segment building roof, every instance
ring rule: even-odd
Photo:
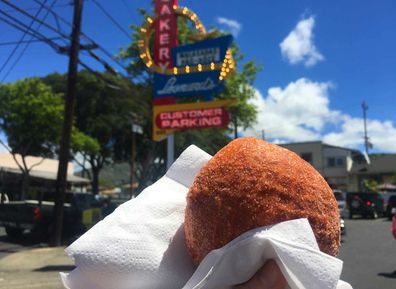
[[[287,146],[300,145],[317,144],[322,145],[328,147],[341,149],[350,151],[352,152],[361,154],[362,153],[358,150],[345,147],[337,146],[328,144],[323,142],[323,141],[318,140],[316,141],[296,142],[288,143],[281,143],[278,145],[283,146]]]
[[[29,175],[34,178],[49,180],[57,180],[58,163],[59,164],[58,160],[44,158],[38,157],[29,156],[25,158],[27,167],[32,169],[31,170]],[[6,153],[0,153],[0,171],[16,174],[21,174],[22,172],[14,158],[12,154]],[[78,184],[90,183],[90,180],[80,177],[74,175],[74,166],[70,161],[68,165],[68,170],[67,181],[71,183]],[[19,164],[22,164],[22,158],[20,155],[16,155],[15,157]]]
[[[381,155],[370,155],[370,164],[363,164],[355,166],[352,168],[352,172],[367,173],[367,174],[388,173],[396,173],[396,154],[385,154]]]
[[[316,140],[316,141],[296,142],[286,143],[282,143],[278,144],[281,146],[298,145],[316,144],[319,144],[328,147],[341,149],[350,151],[361,154],[360,153],[360,151],[356,149],[354,149],[338,146],[332,145],[325,143],[324,142],[320,140]]]

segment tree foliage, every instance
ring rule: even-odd
[[[29,173],[32,168],[39,163],[28,166],[25,159],[27,155],[46,157],[54,157],[59,140],[63,115],[63,109],[62,94],[53,93],[50,87],[46,85],[37,78],[31,78],[18,81],[14,83],[0,85],[0,128],[7,138],[8,148],[22,172],[22,188],[21,198],[23,198],[28,188],[28,183]],[[21,156],[22,161],[18,161],[17,154]]]
[[[365,179],[364,178],[363,183],[364,190],[373,192],[377,192],[378,190],[378,185],[379,185],[377,181],[372,179]]]
[[[73,132],[73,147],[74,154],[79,156],[88,162],[91,172],[93,193],[98,193],[99,189],[99,174],[104,165],[115,160],[124,160],[128,153],[124,150],[129,150],[131,125],[132,119],[131,112],[136,111],[144,112],[147,108],[147,102],[142,102],[137,95],[135,87],[127,80],[120,77],[113,76],[106,73],[93,74],[88,71],[81,71],[78,76],[76,105],[75,110],[75,125],[79,132]],[[44,81],[52,87],[56,92],[64,92],[66,88],[66,75],[52,74],[44,78]]]

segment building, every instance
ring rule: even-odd
[[[298,154],[302,158],[311,164],[327,181],[331,188],[347,191],[358,189],[352,186],[356,184],[351,181],[351,172],[354,167],[367,164],[366,160],[363,154],[358,150],[335,146],[326,144],[321,141],[314,141],[310,142],[306,142],[282,144],[280,145]]]
[[[371,154],[369,163],[356,164],[350,172],[350,187],[354,190],[362,190],[362,185],[364,180],[373,180],[380,184],[379,189],[381,191],[396,191],[395,187],[391,183],[395,181],[396,173],[396,154]]]
[[[38,157],[29,156],[25,158],[26,165],[30,170],[29,177],[30,175],[29,182],[30,196],[27,196],[33,198],[37,196],[37,193],[50,193],[55,191],[55,183],[57,178],[58,160],[49,159]],[[18,199],[20,194],[22,175],[22,171],[17,163],[22,164],[22,159],[20,155],[15,155],[16,161],[12,155],[13,154],[5,153],[0,153],[0,193],[6,193],[12,199]],[[68,168],[68,173],[67,180],[69,190],[76,186],[86,186],[90,184],[90,180],[80,177],[74,175],[74,165],[69,161]]]

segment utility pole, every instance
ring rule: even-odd
[[[234,139],[237,139],[238,137],[238,127],[237,116],[235,116],[234,119]]]
[[[366,113],[368,109],[368,105],[363,100],[362,107],[363,111],[364,127],[364,142],[365,150],[367,157],[369,154],[369,148],[372,148],[372,144],[369,142],[369,138],[367,132],[367,117]]]
[[[131,131],[132,135],[131,157],[130,162],[130,198],[131,200],[134,195],[134,190],[135,174],[135,164],[136,146],[136,134],[134,126],[135,126],[135,123],[132,123]]]
[[[74,7],[73,22],[71,38],[71,45],[69,53],[69,60],[67,86],[67,93],[65,99],[64,120],[63,124],[59,155],[59,162],[56,186],[56,198],[54,212],[54,221],[51,234],[50,246],[59,246],[61,243],[61,239],[63,220],[63,209],[67,184],[67,171],[70,154],[70,147],[71,131],[73,119],[74,106],[76,94],[77,71],[79,51],[80,46],[79,42],[80,36],[82,11],[83,5],[83,0],[74,0]]]

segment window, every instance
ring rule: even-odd
[[[345,165],[345,158],[343,157],[328,157],[327,160],[327,167],[332,168],[338,167],[338,168],[346,166]]]
[[[337,167],[343,167],[344,165],[344,158],[340,157],[338,158],[336,158],[336,163]]]
[[[299,156],[301,156],[301,158],[308,162],[312,164],[312,153],[303,153]]]
[[[336,165],[336,161],[334,157],[330,157],[328,158],[327,159],[327,167],[335,167]]]

